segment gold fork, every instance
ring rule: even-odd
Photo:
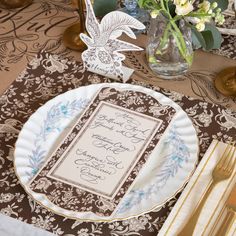
[[[219,161],[214,168],[212,174],[212,179],[210,184],[205,194],[197,207],[182,230],[176,235],[179,236],[189,236],[193,235],[194,230],[200,214],[205,203],[208,197],[215,186],[218,183],[229,178],[231,175],[235,166],[236,158],[234,158],[235,151],[235,147],[229,144],[228,144],[222,156]]]

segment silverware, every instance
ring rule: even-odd
[[[223,220],[221,225],[220,225],[219,229],[216,234],[215,236],[224,236],[228,234],[231,227],[233,223],[236,218],[236,184],[230,194],[229,198],[227,200],[226,205],[227,213]]]
[[[229,144],[228,144],[224,152],[219,161],[214,168],[212,174],[212,179],[210,184],[206,192],[200,202],[200,203],[195,210],[184,227],[177,235],[180,236],[189,236],[193,235],[194,230],[199,217],[203,207],[208,197],[215,186],[215,185],[224,180],[228,179],[231,175],[233,171],[236,161],[234,157],[233,159],[235,152],[235,147]]]

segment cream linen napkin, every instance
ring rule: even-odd
[[[0,235],[3,236],[55,236],[55,235],[43,229],[34,226],[16,219],[14,219],[8,216],[1,214],[0,215]]]
[[[198,204],[201,198],[207,189],[211,179],[211,174],[214,167],[226,148],[227,144],[220,142],[214,139],[204,156],[192,177],[171,212],[160,231],[158,236],[175,236],[180,230],[187,221],[189,217],[195,208]],[[226,212],[226,209],[224,207],[226,201],[236,181],[236,168],[234,168],[234,171],[230,179],[224,181],[217,184],[210,195],[200,216],[196,227],[193,236],[213,236],[221,223],[222,217]],[[229,236],[236,235],[236,222],[232,225]]]

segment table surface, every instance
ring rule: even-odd
[[[37,56],[40,57],[39,51],[44,51],[66,57],[72,60],[77,60],[79,66],[81,63],[80,52],[72,51],[64,47],[61,37],[66,28],[70,25],[78,21],[77,13],[74,12],[68,0],[48,1],[39,0],[27,7],[15,10],[8,10],[0,9],[0,94],[3,94],[2,98],[9,98],[14,95],[15,90],[18,96],[22,90],[22,94],[31,83],[23,85],[19,78],[6,93],[4,92],[26,67],[28,62]],[[209,102],[211,103],[203,103],[199,106],[195,107],[196,111],[208,115],[207,111],[216,114],[224,108],[230,108],[229,113],[236,117],[232,110],[236,111],[236,99],[223,96],[214,89],[214,80],[217,73],[223,69],[231,66],[235,66],[236,52],[235,36],[228,36],[224,36],[224,41],[221,49],[210,52],[204,52],[200,50],[195,51],[193,64],[189,72],[177,79],[171,80],[163,80],[154,75],[148,67],[145,56],[145,51],[139,52],[127,52],[124,64],[136,70],[132,77],[132,83],[138,84],[143,82],[147,86],[155,85],[153,88],[168,95],[170,90],[175,91],[199,99],[195,101],[196,105],[200,100]],[[70,232],[87,233],[86,224],[84,225],[79,221],[72,222],[66,219],[55,217],[49,212],[41,210],[32,201],[26,200],[31,203],[28,208],[35,211],[32,224],[58,234],[69,233],[61,230],[65,229],[67,224],[71,226]],[[200,155],[202,155],[209,145],[212,138],[218,138],[224,141],[232,139],[236,140],[234,127],[224,127],[223,121],[221,126],[215,128],[217,121],[216,119],[210,127],[199,127],[199,131],[201,146],[201,150]],[[133,226],[139,227],[141,231],[145,229],[151,235],[159,229],[165,220],[165,217],[158,219],[154,219],[155,213],[144,216],[138,220],[132,219],[127,223],[123,222],[121,226],[129,225],[129,229]],[[3,149],[3,153],[7,152],[6,158],[8,159],[14,143],[10,136]],[[147,38],[146,35],[139,35],[137,40],[126,39],[145,48]],[[101,224],[92,224],[89,228],[90,233],[96,235],[102,235],[99,230],[103,229]],[[121,232],[119,223],[108,226],[103,226],[116,233]],[[187,110],[191,109],[192,105],[191,101],[184,97],[183,99],[186,103],[182,107]],[[227,17],[229,25],[236,24],[231,11]],[[24,214],[19,212],[19,216],[13,211],[11,216],[24,221]],[[24,123],[28,115],[21,119],[21,115],[8,115]],[[18,197],[16,193],[15,197],[20,199],[23,191],[19,185],[15,185],[16,192],[20,192]],[[7,109],[3,108],[0,123],[5,122],[3,114],[7,112]],[[8,214],[7,207],[3,208],[0,203],[0,211],[5,214]],[[44,215],[45,219],[37,218],[37,211],[39,211]],[[33,100],[38,102],[35,108],[41,104],[42,98]],[[85,78],[83,84],[87,83],[86,79],[91,76],[85,73]],[[153,222],[149,226],[144,222],[148,219]],[[35,77],[38,72],[28,68]],[[81,72],[74,74],[81,79]],[[58,225],[53,221],[60,219],[60,224]],[[102,79],[99,81],[111,82],[110,80]],[[2,162],[0,149],[0,162]],[[143,235],[133,230],[138,235]],[[8,175],[12,175],[10,169]],[[77,86],[81,86],[80,81]],[[8,171],[4,170],[4,174]],[[222,106],[215,106],[217,104]]]
[[[71,6],[70,1],[66,0],[58,1],[36,1],[31,5],[25,8],[14,10],[8,10],[0,9],[0,21],[1,25],[0,30],[0,76],[1,80],[0,87],[0,94],[2,94],[6,89],[25,67],[28,62],[40,51],[48,51],[69,57],[75,60],[80,60],[80,53],[65,48],[61,37],[66,27],[78,21],[78,16]],[[151,72],[146,63],[145,52],[128,52],[125,64],[135,69],[135,74],[131,77],[138,80],[143,80],[161,87],[180,92],[186,95],[188,95],[218,104],[220,104],[232,109],[236,109],[235,99],[227,98],[223,96],[215,90],[213,82],[217,73],[223,69],[235,65],[236,53],[235,36],[225,36],[224,41],[220,50],[215,50],[211,53],[200,51],[195,51],[194,60],[191,69],[187,74],[176,80],[166,80],[160,79]],[[137,40],[132,41],[145,49],[147,36],[143,35],[139,35]],[[229,25],[235,25],[234,17],[231,12],[227,17]]]

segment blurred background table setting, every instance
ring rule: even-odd
[[[191,1],[141,0],[109,1],[58,0],[8,1],[0,0],[0,165],[0,235],[7,235],[109,235],[138,235],[142,236],[171,235],[186,235],[181,233],[194,211],[198,209],[202,199],[206,201],[194,224],[193,232],[188,231],[190,235],[236,235],[235,211],[232,192],[235,185],[236,99],[236,22],[234,1]],[[87,161],[80,159],[74,162],[82,177],[89,166],[99,173],[114,176],[119,173],[120,177],[113,177],[118,186],[113,191],[113,198],[108,197],[92,184],[95,174],[87,173],[85,181],[90,182],[86,187],[81,183],[76,185],[74,179],[70,184],[68,179],[73,175],[72,166],[52,177],[57,168],[55,163],[62,163],[73,149],[75,140],[88,150],[92,150],[89,143],[93,137],[96,148],[100,148],[102,136],[109,136],[109,142],[124,143],[118,147],[127,152],[130,139],[132,144],[129,152],[130,164],[124,162],[121,169],[109,155],[104,161],[110,168],[98,167],[102,153],[92,156],[78,149],[75,153],[87,157]],[[209,187],[218,161],[225,156],[230,170],[226,178],[213,187]],[[126,127],[131,128],[130,116],[144,126],[132,126],[133,137],[119,130],[127,123]],[[104,182],[104,192],[110,181],[100,176],[100,180]],[[101,137],[90,133],[89,127],[94,127],[92,132],[100,132]],[[119,112],[124,112],[124,117],[113,117]],[[20,228],[13,233],[11,226]],[[112,150],[105,145],[106,154]],[[220,225],[228,226],[221,229]]]

